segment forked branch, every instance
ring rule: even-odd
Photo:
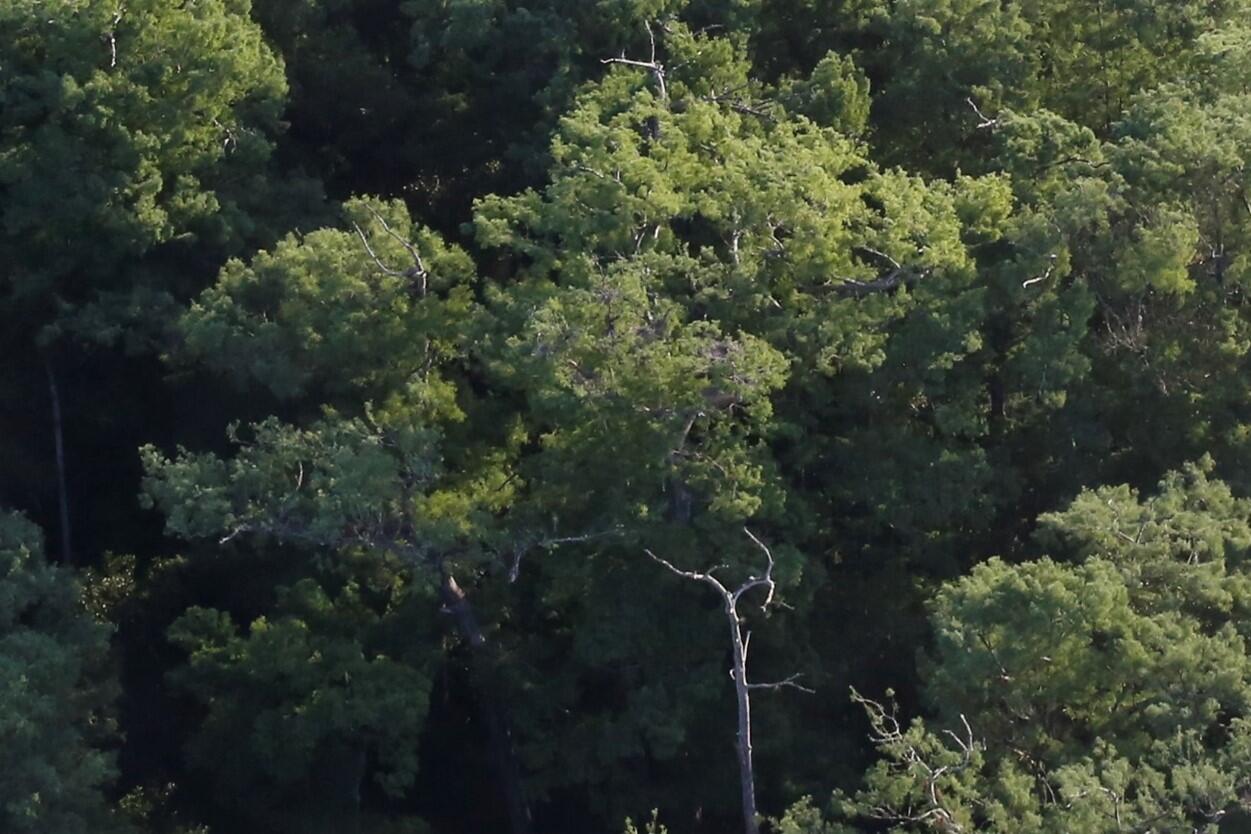
[[[417,282],[417,291],[420,297],[426,296],[428,284],[428,274],[419,250],[415,244],[396,233],[381,214],[368,205],[367,208],[375,220],[379,223],[386,234],[403,246],[412,258],[415,265],[405,270],[394,269],[385,264],[372,247],[367,236],[358,224],[354,222],[353,226],[366,251],[375,264],[384,274]]]
[[[664,66],[657,58],[657,47],[655,35],[650,22],[644,23],[650,42],[650,59],[646,61],[626,58],[623,52],[621,56],[602,59],[601,64],[619,64],[646,69],[650,71],[657,85],[660,101],[667,101],[668,97]]]

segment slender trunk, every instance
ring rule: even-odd
[[[62,563],[68,565],[73,564],[71,526],[67,482],[63,430],[63,419],[59,389],[51,359],[45,357],[44,363],[50,392],[57,477]]]
[[[482,711],[487,727],[493,765],[504,797],[512,834],[530,834],[532,825],[531,813],[521,787],[521,777],[513,747],[511,723],[507,710],[488,685],[482,685],[478,694]],[[486,672],[485,652],[487,642],[474,611],[463,590],[451,574],[444,572],[440,590],[442,602],[455,621],[462,637],[469,645],[479,672]]]
[[[1000,372],[996,369],[993,373],[988,383],[989,407],[989,427],[991,439],[997,439],[1001,437],[1005,427],[1006,417],[1006,394],[1004,382]]]
[[[727,615],[730,621],[733,650],[733,675],[736,694],[738,721],[737,748],[740,776],[741,800],[745,834],[759,834],[759,825],[755,793],[752,755],[750,693],[746,670],[747,652],[736,610],[727,606]]]

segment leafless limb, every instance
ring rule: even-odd
[[[387,266],[375,252],[365,234],[357,223],[352,224],[370,257],[379,269],[389,276],[404,278],[408,280],[416,280],[418,293],[422,297],[426,296],[428,284],[428,274],[417,246],[396,233],[381,214],[371,207],[367,206],[370,213],[381,226],[386,234],[403,246],[413,259],[415,265],[406,270],[398,270]]]
[[[715,570],[721,569],[726,566],[719,566],[703,572],[691,571],[680,569],[671,562],[659,556],[649,549],[644,548],[644,552],[652,559],[666,568],[671,572],[680,577],[695,581],[705,582],[711,585],[728,600],[731,596],[725,585],[713,575]]]
[[[1049,257],[1049,264],[1045,271],[1041,274],[1026,280],[1022,284],[1022,288],[1027,288],[1032,285],[1048,279],[1053,273],[1057,259],[1057,255],[1053,253]]]
[[[230,542],[242,534],[250,531],[251,528],[247,525],[241,525],[236,527],[226,535],[219,539],[218,545],[224,545]]]
[[[995,648],[983,631],[977,629],[976,634],[980,642],[989,654],[994,662],[1000,669],[1000,681],[1007,683],[1013,679],[1000,659],[998,654]]]
[[[925,267],[903,264],[887,253],[867,245],[856,245],[855,249],[870,256],[890,269],[877,278],[867,281],[849,278],[839,278],[837,283],[827,285],[838,295],[845,297],[861,297],[872,294],[893,291],[899,287],[911,284],[928,277],[933,271],[932,267]]]
[[[773,577],[775,562],[770,550],[749,528],[743,527],[744,532],[749,538],[764,554],[767,560],[767,565],[764,577],[758,579],[753,577],[733,594],[735,603],[743,593],[755,587],[767,587],[767,595],[761,606],[761,611],[766,611],[773,601],[776,587]]]
[[[752,733],[750,695],[753,690],[775,690],[791,688],[810,693],[814,691],[798,683],[800,675],[795,674],[776,682],[755,684],[748,681],[747,664],[752,632],[745,629],[737,607],[744,594],[757,588],[766,588],[766,595],[760,607],[765,612],[774,601],[776,585],[773,575],[775,564],[770,548],[748,528],[744,527],[745,534],[765,555],[766,565],[762,576],[752,575],[732,590],[715,575],[716,568],[699,571],[682,569],[646,548],[647,555],[675,575],[691,581],[707,584],[717,592],[722,600],[733,649],[730,675],[735,687],[738,716],[737,749],[740,777],[741,799],[745,834],[759,834],[759,818],[756,807],[751,737]]]
[[[589,174],[601,180],[622,184],[622,180],[620,170],[616,171],[610,176],[592,167],[581,164],[576,164],[572,166],[574,170]]]
[[[736,88],[729,88],[720,93],[703,96],[702,100],[727,107],[732,111],[756,117],[769,121],[774,121],[773,113],[769,110],[770,102],[756,103],[737,94],[746,85],[742,85]]]
[[[862,297],[872,294],[892,291],[901,286],[909,285],[925,278],[932,274],[932,268],[909,267],[896,268],[878,278],[868,281],[846,278],[842,278],[839,283],[832,286],[833,291],[839,296],[848,297]]]
[[[889,709],[880,703],[864,697],[853,690],[851,699],[865,708],[870,722],[870,739],[875,745],[888,751],[908,773],[914,774],[922,780],[919,787],[926,801],[920,808],[908,803],[905,808],[876,806],[866,811],[869,818],[895,823],[928,824],[941,831],[959,833],[965,829],[957,821],[955,815],[946,807],[940,787],[942,777],[959,772],[972,764],[979,746],[965,715],[960,716],[964,732],[963,737],[951,731],[944,731],[954,742],[961,755],[958,763],[936,766],[928,761],[917,746],[910,741],[900,724],[893,706]]]
[[[905,268],[895,258],[875,248],[858,244],[855,249],[866,253],[873,256],[889,265],[893,270],[902,270]]]
[[[1110,164],[1106,161],[1096,161],[1084,156],[1076,155],[1067,155],[1040,165],[1036,170],[1040,173],[1051,168],[1071,164],[1083,164],[1093,169],[1098,169],[1106,167]]]
[[[576,535],[553,537],[527,542],[520,542],[514,549],[508,575],[508,583],[515,583],[519,577],[522,561],[525,555],[535,549],[550,549],[564,544],[583,543],[615,536],[622,534],[622,528],[618,526],[610,530]]]
[[[793,688],[808,694],[815,694],[815,690],[797,682],[802,677],[802,673],[795,673],[780,681],[767,683],[748,683],[748,689],[753,690],[760,689],[775,690],[788,687]]]
[[[998,118],[991,118],[985,115],[971,97],[966,97],[966,102],[972,109],[980,122],[977,126],[977,129],[984,129],[988,128],[992,129],[999,126],[1000,122]]]
[[[657,60],[657,50],[656,39],[650,22],[644,23],[650,42],[650,60],[644,61],[626,58],[624,52],[620,57],[602,59],[601,64],[619,64],[646,69],[650,71],[657,84],[660,101],[667,101],[668,97],[665,76],[665,69],[662,63]]]
[[[975,741],[972,729],[965,715],[962,712],[959,717],[966,735],[962,738],[950,729],[944,730],[944,734],[951,738],[963,753],[966,760],[971,757],[975,749]]]
[[[110,69],[115,68],[117,64],[117,54],[116,31],[121,22],[125,9],[124,5],[119,5],[112,20],[112,27],[107,35],[107,39],[110,51]]]

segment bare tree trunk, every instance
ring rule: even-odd
[[[63,431],[63,418],[59,390],[53,366],[50,358],[45,357],[44,363],[50,394],[52,414],[52,424],[56,464],[62,560],[63,564],[69,565],[73,563],[72,536],[68,494]]]
[[[773,575],[775,564],[770,549],[748,529],[744,527],[744,532],[763,553],[767,560],[764,576],[751,576],[733,591],[714,575],[715,568],[703,572],[682,570],[649,550],[645,550],[648,556],[679,577],[709,585],[720,595],[729,626],[733,653],[731,673],[735,688],[737,711],[737,754],[739,769],[741,802],[745,834],[759,834],[759,823],[754,781],[750,692],[754,689],[775,690],[788,687],[811,693],[813,691],[797,683],[799,675],[792,675],[784,680],[768,683],[751,683],[746,672],[751,631],[744,632],[742,621],[738,613],[738,603],[745,593],[760,587],[767,593],[760,609],[766,612],[774,599],[776,585]]]
[[[504,798],[512,834],[530,834],[532,827],[532,816],[521,786],[521,776],[513,747],[511,723],[507,710],[487,685],[479,687],[480,704],[487,729],[493,764]],[[444,570],[440,589],[440,595],[444,606],[455,620],[459,631],[468,644],[480,673],[487,672],[485,653],[488,644],[475,613],[464,592],[452,575]]]
[[[756,802],[752,753],[750,687],[747,676],[747,647],[736,611],[727,606],[727,615],[729,619],[733,649],[733,677],[736,693],[738,726],[737,743],[742,810],[745,834],[758,834],[759,826]]]

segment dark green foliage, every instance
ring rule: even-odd
[[[1046,558],[1013,566],[993,558],[939,592],[930,610],[936,642],[927,660],[924,689],[942,733],[919,721],[903,727],[892,709],[862,698],[883,760],[871,770],[861,793],[835,798],[835,814],[849,820],[878,819],[898,830],[924,830],[935,822],[990,831],[1106,831],[1111,824],[1165,831],[1217,831],[1220,819],[1246,797],[1248,744],[1251,737],[1251,662],[1244,633],[1251,578],[1245,563],[1251,540],[1251,503],[1233,498],[1225,484],[1207,479],[1210,463],[1167,476],[1156,496],[1143,501],[1125,486],[1083,493],[1068,510],[1043,517],[1039,540],[1078,560],[1062,564]],[[808,806],[798,806],[786,824],[794,831],[828,831]]]
[[[41,533],[20,515],[0,511],[0,816],[2,829],[17,832],[63,831],[67,834],[89,834],[124,830],[108,810],[104,792],[115,775],[111,756],[94,746],[108,740],[109,702],[113,692],[107,682],[107,628],[92,618],[83,607],[71,576],[45,561]]]
[[[1,829],[110,831],[109,801],[150,832],[619,832],[630,818],[678,834],[734,829],[739,801],[724,626],[708,598],[665,573],[644,551],[736,583],[761,569],[744,525],[770,544],[779,607],[740,607],[757,681],[800,679],[820,694],[756,690],[752,701],[759,804],[784,834],[930,829],[996,832],[1226,831],[1251,800],[1251,571],[1248,269],[1251,265],[1251,37],[1244,0],[441,0],[129,0],[125,3],[17,0],[0,7],[0,499],[38,521],[67,566],[46,565],[35,530],[14,515],[0,518],[0,597],[17,607],[0,623]],[[111,735],[109,665],[119,673],[121,737]],[[95,617],[116,625],[113,657]]]

